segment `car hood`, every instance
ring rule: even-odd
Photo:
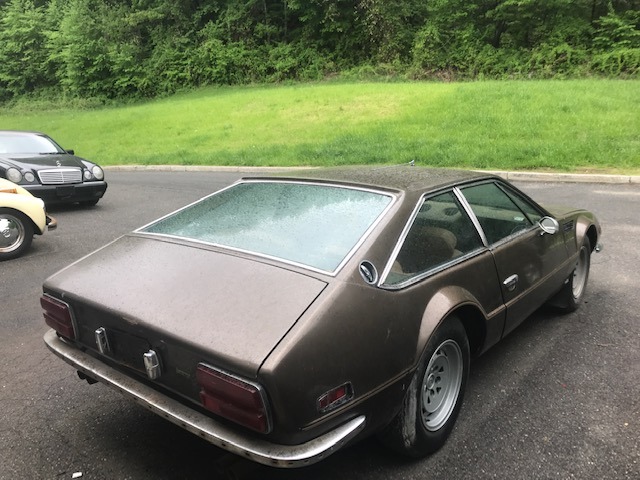
[[[325,282],[287,269],[197,245],[183,244],[131,234],[121,238],[52,276],[45,282],[44,290],[65,298],[72,305],[89,305],[94,312],[106,312],[110,322],[125,331],[149,334],[167,343],[203,353],[219,364],[255,375],[263,361],[326,286]],[[80,327],[91,327],[89,318],[75,318]]]
[[[41,155],[25,154],[3,154],[0,158],[1,163],[6,163],[23,168],[38,170],[45,168],[58,167],[83,167],[82,159],[73,155],[67,154],[45,154]]]

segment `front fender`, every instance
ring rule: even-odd
[[[584,240],[585,236],[589,237],[591,248],[595,249],[600,238],[602,230],[600,225],[595,215],[589,212],[581,212],[577,217],[575,230],[576,234],[575,241],[575,245],[570,246],[575,249],[574,253],[578,251]]]

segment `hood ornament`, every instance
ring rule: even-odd
[[[60,160],[56,160],[56,164],[59,168],[60,166],[61,168],[62,164]]]

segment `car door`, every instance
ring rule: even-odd
[[[539,225],[544,213],[539,207],[500,181],[489,181],[460,189],[476,218],[494,259],[504,303],[506,307],[506,320],[503,335],[507,334],[545,302],[555,291],[562,282],[558,277],[561,273],[561,267],[568,257],[561,233],[549,234],[543,232]]]
[[[431,316],[423,323],[438,322],[447,311],[460,305],[473,303],[485,313],[486,326],[485,345],[490,346],[500,339],[504,330],[505,312],[492,254],[483,241],[468,209],[464,207],[457,193],[448,190],[424,196],[382,275],[382,285],[386,288],[401,291],[394,294],[394,301],[406,306],[410,305],[421,310],[431,307],[439,311],[439,315]],[[406,319],[416,317],[415,313],[405,315]]]

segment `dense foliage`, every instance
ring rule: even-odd
[[[588,75],[637,78],[640,74],[640,0],[220,0],[216,2],[190,0],[0,0],[0,101],[28,95],[110,98],[153,97],[191,86],[318,79],[337,74],[361,77],[389,76],[419,79],[520,78],[578,77]]]

